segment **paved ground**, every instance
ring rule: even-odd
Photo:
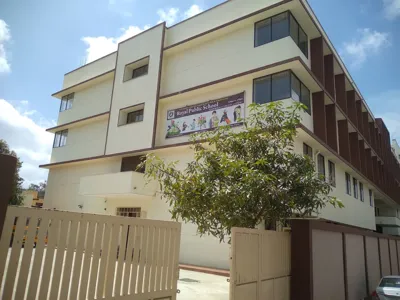
[[[180,269],[180,278],[178,282],[178,289],[181,291],[177,298],[179,300],[229,300],[229,282],[227,282],[227,277],[191,271],[184,270]]]

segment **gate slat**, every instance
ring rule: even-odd
[[[171,241],[169,257],[168,268],[168,275],[167,286],[167,290],[171,290],[172,288],[173,281],[174,275],[173,277],[174,267],[174,257],[173,255],[175,250],[176,238],[176,232],[174,228],[171,228]]]
[[[127,244],[128,225],[124,224],[122,228],[120,241],[119,245],[118,260],[118,265],[116,274],[115,287],[115,297],[122,296],[123,290],[122,292],[123,281],[122,274],[124,266],[125,264],[125,271],[126,269],[128,264],[126,260],[124,260],[125,256],[126,256]]]
[[[96,297],[97,299],[102,298],[104,297],[105,287],[105,280],[107,275],[105,271],[106,271],[106,266],[108,258],[109,252],[110,241],[110,237],[112,229],[112,224],[108,223],[105,223],[104,239],[103,240],[102,250],[100,264],[99,276],[97,287],[97,292]]]
[[[40,287],[39,288],[39,299],[46,299],[49,291],[49,284],[51,272],[53,267],[54,251],[58,241],[59,233],[60,219],[52,218],[50,226],[49,224],[48,242],[46,250],[46,253],[44,261],[43,272],[41,279],[39,283]]]
[[[82,259],[87,230],[88,223],[85,219],[81,219],[79,226],[79,232],[76,249],[74,263],[72,278],[71,283],[70,294],[69,299],[78,299],[78,295],[79,291],[78,286],[79,284],[82,267]]]
[[[18,268],[20,256],[21,249],[24,237],[25,226],[26,222],[26,217],[21,215],[18,218],[15,231],[14,233],[13,242],[11,250],[11,254],[7,270],[6,278],[6,282],[13,284],[6,284],[4,288],[4,292],[3,297],[5,299],[11,299],[13,293],[15,281],[16,273]]]
[[[44,252],[45,243],[46,235],[48,244],[48,235],[50,216],[52,214],[48,214],[41,217],[40,225],[38,232],[33,264],[32,268],[27,297],[28,300],[32,300],[36,299],[36,297],[39,285],[39,278],[42,265]]]
[[[154,233],[155,229],[152,225],[149,228],[149,234],[146,253],[144,253],[146,257],[145,264],[145,271],[144,275],[143,292],[145,293],[149,291],[150,276],[150,272],[152,271],[151,267],[153,263],[153,257],[152,257],[154,245]]]
[[[68,234],[69,224],[70,226],[70,221],[68,220],[61,220],[60,239],[59,244],[58,242],[56,257],[54,270],[52,278],[52,284],[50,296],[50,299],[58,299],[58,297],[60,289],[60,280],[62,272],[65,252],[66,238]]]
[[[179,253],[180,243],[181,233],[180,228],[176,228],[174,229],[175,235],[175,242],[173,255],[174,257],[173,268],[172,287],[172,292],[174,292],[174,296],[176,300],[176,296],[175,292],[177,291],[177,282],[179,278]]]
[[[170,247],[171,243],[171,229],[169,228],[165,228],[165,241],[163,261],[162,275],[161,282],[161,291],[166,290],[167,280],[168,263]]]
[[[75,251],[76,241],[76,236],[79,222],[75,216],[71,220],[70,228],[69,233],[67,239],[67,251],[64,263],[64,268],[62,277],[61,286],[60,299],[62,300],[67,299],[68,295],[71,277],[73,256]]]
[[[30,217],[28,226],[28,230],[25,241],[20,270],[18,279],[17,283],[16,294],[15,299],[23,299],[25,295],[27,284],[27,280],[32,257],[32,253],[34,245],[34,240],[36,233],[38,218],[37,211],[33,211]]]
[[[105,288],[105,294],[106,298],[111,298],[113,293],[114,280],[115,276],[115,268],[117,260],[116,258],[117,256],[118,239],[120,235],[120,224],[114,223],[113,225],[110,242],[110,248],[109,252],[108,261],[105,274],[106,279]]]
[[[79,293],[79,299],[81,300],[85,300],[86,298],[89,279],[89,271],[92,259],[93,244],[95,235],[95,231],[96,223],[92,221],[88,223],[88,227],[86,243],[85,247],[84,260],[81,279],[81,285]]]
[[[142,240],[141,248],[139,251],[139,271],[137,281],[137,293],[140,294],[143,292],[143,284],[144,270],[146,261],[147,245],[148,244],[150,227],[149,226],[145,226],[143,227]]]
[[[155,291],[160,291],[161,289],[162,275],[163,275],[162,271],[163,267],[164,247],[165,241],[165,235],[166,231],[165,228],[160,228],[159,239],[160,244],[159,245],[159,249],[157,255],[157,270],[155,286]]]
[[[133,243],[134,245],[135,231],[137,226],[129,225],[128,226],[127,241],[127,245],[125,253],[126,253],[124,257],[125,263],[122,282],[122,295],[124,296],[130,294],[130,288],[131,284],[129,280],[130,280],[131,273],[132,253]]]
[[[143,234],[142,230],[144,226],[132,226],[132,236],[130,236],[130,246],[128,247],[129,251],[129,272],[132,272],[127,276],[131,275],[131,280],[127,290],[130,295],[135,294],[137,290],[137,286],[138,282],[137,281],[138,267],[141,248],[141,238]],[[132,257],[132,253],[133,251],[133,255]]]
[[[88,299],[94,299],[96,289],[97,285],[98,271],[99,262],[101,249],[103,235],[104,233],[105,225],[102,221],[97,223],[96,232],[96,237],[94,243],[93,253],[93,257],[91,265],[90,276],[90,280],[88,294]]]
[[[3,227],[2,234],[0,242],[0,257],[3,258],[7,258],[9,253],[10,248],[11,234],[12,234],[15,217],[14,210],[12,207],[9,207],[6,216],[5,221]],[[5,273],[6,272],[5,267],[7,259],[0,259],[0,287]],[[1,290],[0,292],[0,297],[1,295]]]
[[[158,227],[154,227],[154,235],[153,240],[154,240],[152,252],[151,251],[152,260],[150,263],[151,270],[149,292],[156,290],[155,287],[155,283],[157,271],[157,264],[158,256],[159,248],[158,250],[159,244],[159,238],[160,231]]]

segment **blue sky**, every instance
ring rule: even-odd
[[[118,42],[162,21],[172,24],[218,4],[224,1],[218,0],[153,0],[149,1],[127,0],[40,0],[34,1],[12,0],[0,0],[0,138],[6,139],[12,148],[16,150],[24,162],[22,175],[26,180],[26,184],[46,179],[47,175],[46,170],[38,170],[37,165],[49,162],[53,135],[44,132],[45,128],[51,127],[56,121],[58,115],[59,101],[49,95],[61,88],[64,73],[114,50]],[[393,137],[400,139],[400,76],[398,72],[400,65],[400,58],[396,54],[400,53],[400,0],[308,0],[331,40],[342,56],[355,81],[376,117],[383,117]]]

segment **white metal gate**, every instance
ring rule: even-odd
[[[48,299],[52,300],[59,299],[133,299],[176,299],[181,223],[172,222],[77,213],[17,207],[9,207],[7,213],[0,242],[0,299]]]
[[[290,276],[291,272],[290,241],[290,233],[254,229],[238,228],[232,228],[232,234],[230,284],[230,300],[259,300],[263,299],[280,300],[290,300]]]

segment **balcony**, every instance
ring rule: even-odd
[[[82,177],[80,180],[79,194],[84,196],[107,197],[120,197],[141,196],[152,197],[155,195],[157,186],[156,182],[150,182],[146,184],[146,181],[142,173],[132,171],[130,172],[125,172],[106,174]]]
[[[375,216],[376,224],[385,227],[400,227],[400,219],[396,217],[392,216]]]

